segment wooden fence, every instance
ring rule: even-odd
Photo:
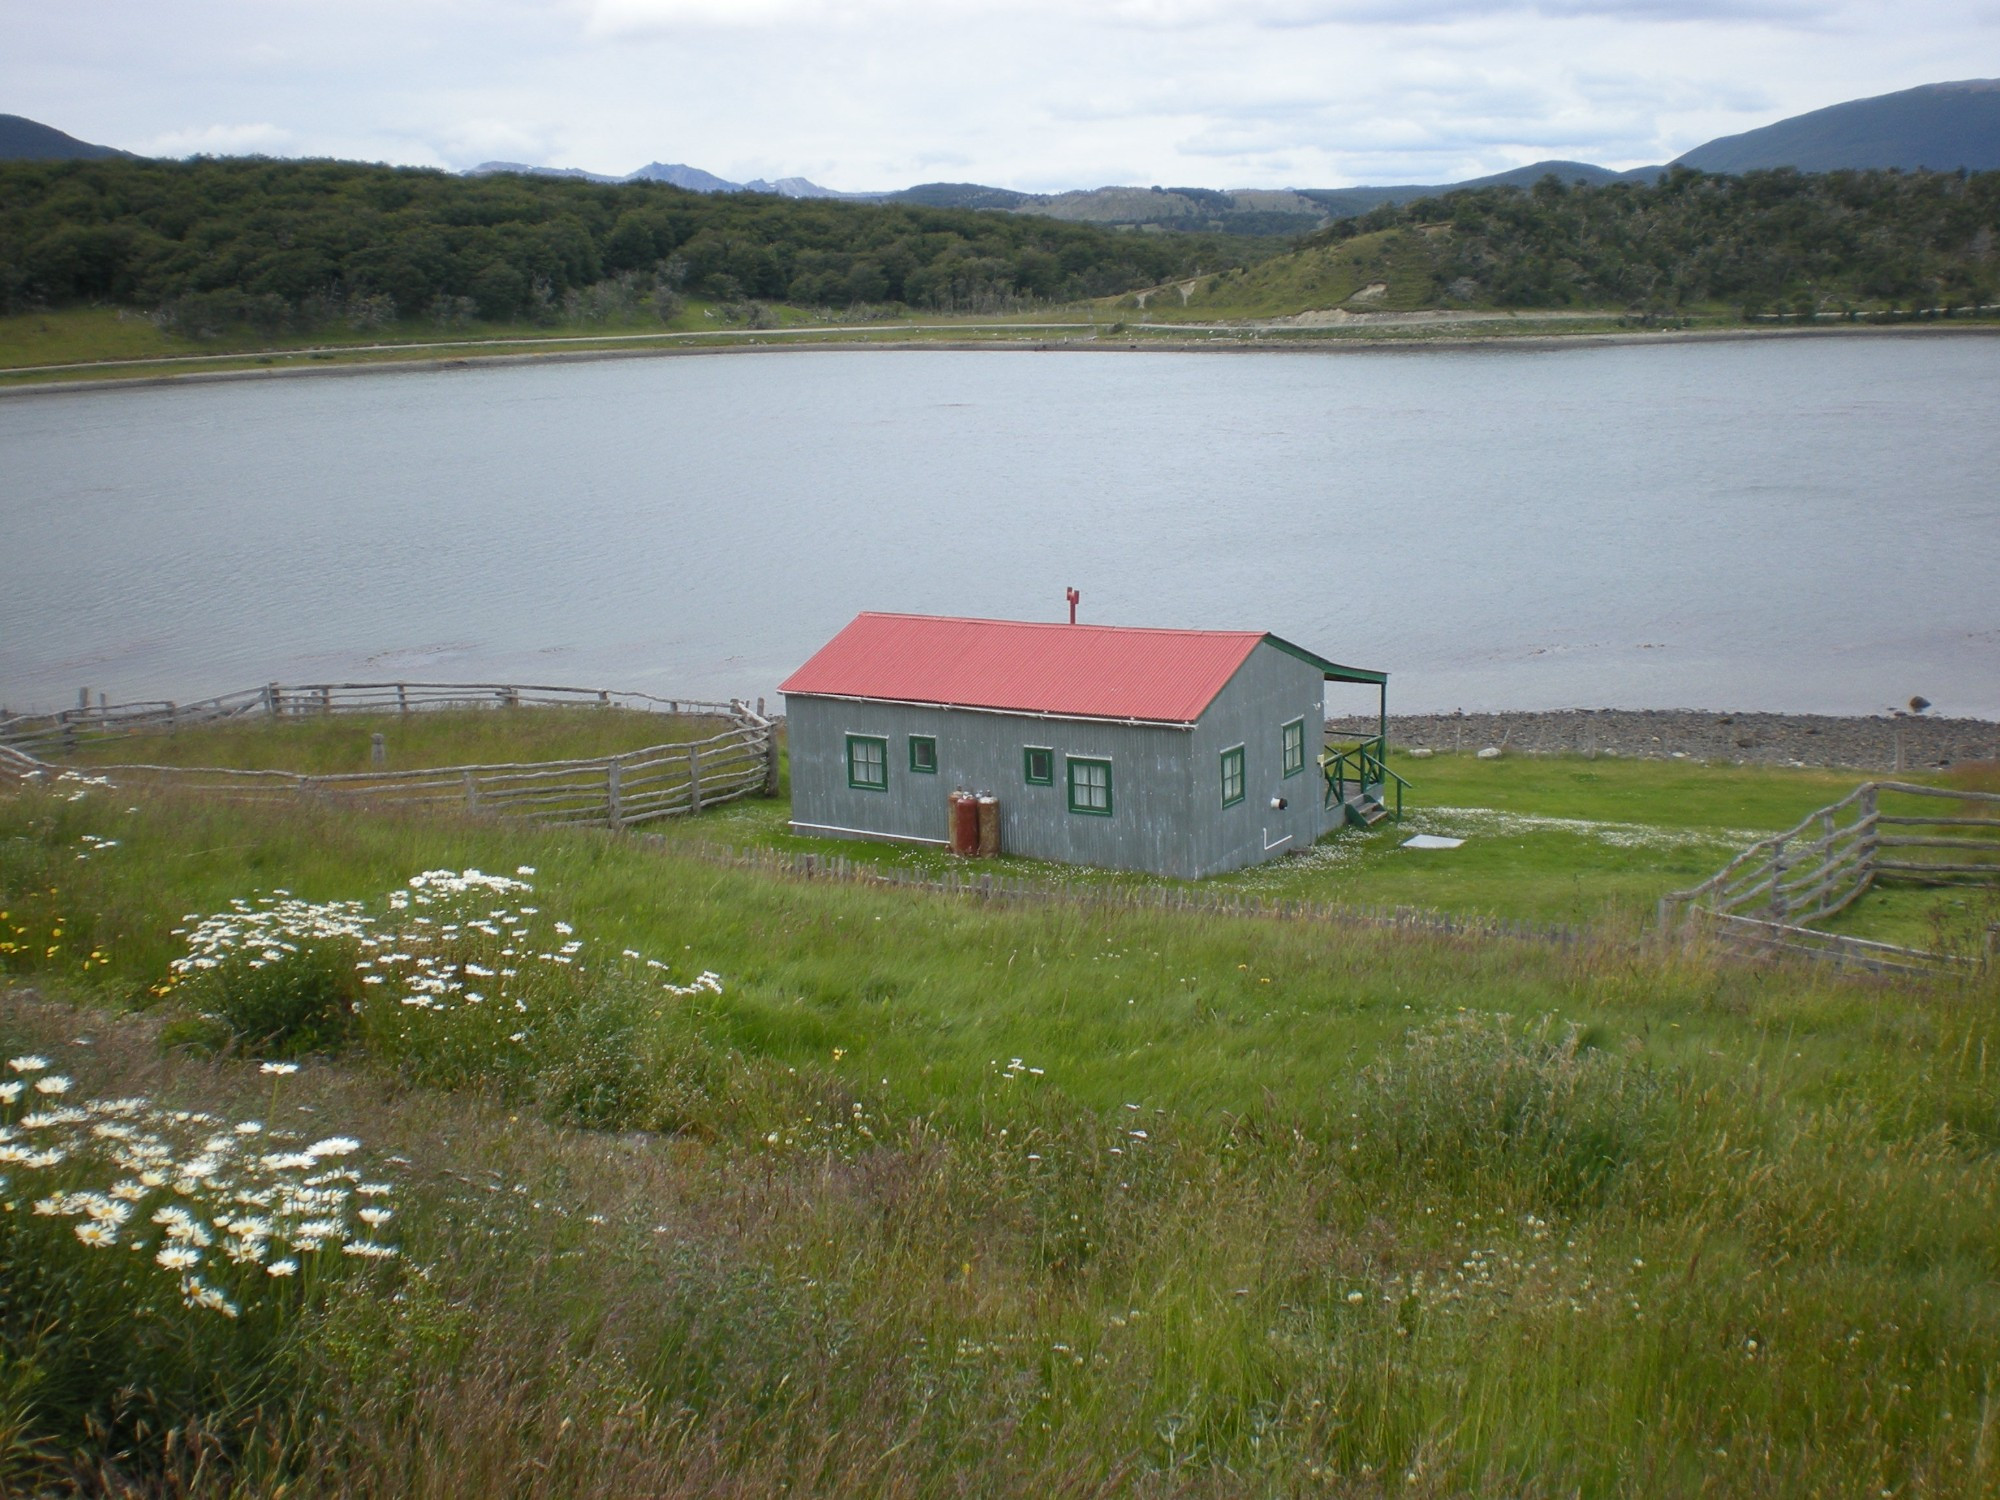
[[[122,787],[178,790],[262,802],[309,799],[420,809],[452,809],[559,824],[603,824],[617,829],[777,789],[777,725],[740,702],[721,704],[580,689],[488,684],[364,684],[277,685],[188,704],[85,704],[65,714],[0,722],[0,780],[53,782],[67,775],[86,775]],[[315,775],[284,771],[127,764],[69,768],[42,760],[35,751],[242,719],[362,712],[410,712],[471,707],[557,706],[597,708],[726,721],[728,727],[703,739],[662,743],[615,755],[590,759]]]
[[[0,744],[35,755],[67,752],[86,744],[213,723],[260,718],[290,719],[336,713],[406,713],[438,709],[552,707],[624,709],[686,716],[733,718],[745,705],[686,699],[664,699],[645,694],[543,685],[394,682],[284,685],[278,683],[194,701],[91,702],[88,690],[80,691],[78,707],[46,715],[0,716]]]
[[[1889,884],[2000,886],[2000,816],[1982,816],[1983,808],[2000,815],[2000,794],[1960,791],[1888,781],[1870,781],[1780,834],[1756,842],[1701,885],[1663,897],[1658,905],[1661,931],[1702,929],[1737,951],[1801,956],[1876,971],[1916,971],[1992,960],[1996,934],[1989,928],[1981,955],[1945,954],[1824,932],[1811,926],[1844,911],[1872,887]],[[1883,796],[1943,800],[1958,804],[1957,812],[1929,813],[1899,802],[1900,811],[1884,809]]]

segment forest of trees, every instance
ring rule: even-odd
[[[360,330],[401,320],[558,322],[679,311],[686,295],[752,309],[770,301],[837,310],[902,306],[927,311],[994,312],[1108,295],[1245,264],[1283,249],[1271,239],[1124,231],[1018,213],[683,191],[660,183],[602,184],[514,174],[475,177],[323,160],[0,162],[0,312],[101,301],[155,312],[166,327],[198,335],[244,326],[271,333],[343,324]],[[1432,272],[1431,305],[1618,307],[1665,315],[1726,305],[1751,316],[1879,307],[1958,308],[2000,301],[2000,174],[1767,171],[1726,178],[1677,168],[1656,183],[1473,189],[1382,207],[1318,231],[1308,247],[1384,230],[1415,237]]]
[[[1362,234],[1398,228],[1427,235],[1438,303],[1473,302],[1508,307],[1627,307],[1660,314],[1725,303],[1750,315],[1822,313],[1859,307],[1962,308],[2000,301],[2000,263],[1994,256],[2000,225],[2000,174],[1861,171],[1806,174],[1784,169],[1721,177],[1676,167],[1656,184],[1624,182],[1592,187],[1566,186],[1551,176],[1525,192],[1514,187],[1468,190],[1381,208],[1331,226],[1307,243],[1338,243]]]
[[[732,194],[697,195],[655,182],[611,185],[511,174],[476,177],[326,161],[200,158],[193,161],[0,162],[0,311],[98,301],[162,311],[166,320],[196,334],[234,323],[277,329],[345,320],[356,327],[424,316],[440,321],[554,319],[646,305],[671,313],[683,293],[728,302],[783,301],[809,307],[899,304],[936,311],[992,311],[1105,295],[1234,264],[1272,250],[1216,236],[1140,234],[1013,214]]]

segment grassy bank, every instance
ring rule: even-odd
[[[809,328],[822,319],[793,308],[732,306],[694,300],[667,321],[650,315],[553,323],[470,321],[448,326],[421,319],[395,320],[360,330],[339,326],[273,336],[243,327],[198,338],[170,331],[139,310],[108,306],[66,307],[0,316],[0,380],[17,383],[283,367],[302,365],[475,357],[481,353],[519,353],[537,349],[611,349],[748,336],[774,330]]]
[[[33,362],[0,361],[0,388],[308,372],[348,366],[431,366],[495,360],[542,360],[706,353],[732,349],[853,348],[1172,350],[1279,350],[1476,345],[1507,339],[1653,340],[1710,336],[1730,337],[1889,332],[1977,333],[1991,322],[1910,323],[1879,331],[1867,326],[1745,325],[1731,317],[1702,315],[1660,325],[1611,310],[1509,313],[1419,310],[1345,323],[1313,316],[1322,306],[1265,314],[1245,309],[1221,310],[1154,298],[1142,311],[1108,298],[1102,303],[1022,314],[906,317],[858,322],[784,307],[772,308],[769,328],[721,319],[696,326],[621,331],[602,325],[479,329],[391,328],[345,338],[320,336],[288,342],[219,339],[199,342],[131,330],[98,340],[90,330],[71,343],[59,322],[74,315],[105,323],[118,316],[108,308],[23,315],[16,321],[51,325],[55,338],[16,337]],[[1256,293],[1250,302],[1278,307],[1281,299]],[[1355,303],[1348,311],[1382,312],[1379,306]]]
[[[243,1300],[226,1342],[169,1296],[145,1325],[209,1350],[210,1384],[176,1384],[159,1345],[74,1315],[135,1291],[21,1278],[25,1264],[106,1264],[25,1208],[0,1218],[9,1378],[0,1388],[0,1488],[76,1482],[294,1493],[1346,1494],[1993,1493],[1991,1367],[1999,1360],[2000,1085],[1989,1069],[1994,994],[1720,966],[1622,944],[1561,948],[1067,905],[1012,910],[863,888],[770,880],[602,834],[144,800],[74,786],[0,800],[0,928],[9,983],[85,1003],[81,1013],[16,996],[0,1008],[0,1045],[75,1078],[73,1097],[139,1094],[302,1142],[329,1131],[361,1140],[356,1172],[389,1185],[396,1258],[327,1275],[282,1305]],[[261,941],[173,980],[187,918],[279,887],[315,904],[354,899],[388,947],[320,937],[267,961]],[[409,907],[412,873],[441,867],[516,871],[533,891],[475,889]],[[397,953],[458,984],[404,1005]],[[138,1368],[153,1382],[52,1383],[51,1370]],[[257,1067],[287,1054],[304,1065],[290,1078]]]
[[[382,735],[388,769],[402,769],[596,758],[713,735],[726,727],[724,721],[637,712],[525,708],[514,710],[429,710],[408,714],[344,713],[209,726],[168,733],[143,732],[92,742],[50,758],[63,766],[94,767],[136,764],[257,770],[274,769],[317,775],[371,770],[374,735]]]

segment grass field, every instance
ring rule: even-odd
[[[1,1096],[0,1333],[0,1489],[285,1494],[1652,1495],[2000,1494],[1992,1449],[2000,1343],[2000,1077],[1993,978],[1919,986],[1718,963],[1619,936],[1561,946],[1067,903],[1006,907],[864,886],[780,880],[601,832],[145,798],[70,783],[0,802],[0,1051],[24,1063]],[[1817,774],[1633,763],[1439,759],[1407,766],[1447,805],[1667,830],[1759,827],[1826,799]],[[348,1168],[319,1170],[320,1193],[367,1189],[386,1261],[324,1248],[281,1282],[262,1271],[293,1226],[211,1214],[187,1230],[155,1203],[201,1204],[241,1161],[312,1162],[311,1141]],[[148,1127],[205,1163],[130,1186],[142,1210],[119,1223],[101,1163],[133,1138],[22,1117],[51,1073],[73,1081],[56,1100],[150,1099]],[[186,1305],[156,1257],[190,1254],[237,1316]],[[714,843],[762,825],[739,803],[679,831]],[[510,874],[532,891],[411,876],[471,867]],[[71,1156],[37,1167],[31,1148],[68,1128]],[[291,899],[285,938],[255,914]]]
[[[170,1215],[113,1223],[87,1131],[52,1165],[29,1149],[64,1127],[0,1091],[11,1214],[0,1214],[0,1485],[303,1494],[1467,1494],[1990,1494],[2000,1332],[2000,1103],[1992,980],[1924,987],[1727,965],[1609,935],[1566,947],[1062,903],[1008,909],[910,892],[773,879],[609,833],[125,797],[76,783],[0,798],[0,967],[0,1051],[71,1079],[69,1098],[144,1098],[163,1137],[190,1107],[286,1153],[327,1132],[368,1183],[394,1259],[303,1253],[304,1273],[268,1283],[266,1245],[222,1216],[157,1253],[193,1254],[234,1317],[182,1302],[169,1275],[83,1238],[180,1233]],[[1633,910],[1668,856],[1711,868],[1707,838],[1777,826],[1844,789],[1846,778],[1679,762],[1414,761],[1426,813],[1491,864],[1426,867],[1376,833],[1353,860],[1304,860],[1275,878],[1336,895],[1361,885],[1564,911],[1561,886],[1626,877],[1611,910]],[[704,813],[675,838],[783,842],[771,803]],[[412,873],[477,866],[533,887],[426,897]],[[442,759],[515,716],[434,719]],[[137,1198],[199,1204],[206,1178],[166,1176]],[[284,939],[255,935],[280,899],[314,903]],[[210,1179],[229,1171],[240,1132],[205,1146]],[[195,942],[217,965],[173,971]]]
[[[1696,885],[1757,839],[1784,829],[1849,792],[1865,776],[1852,772],[1567,756],[1510,756],[1495,760],[1447,754],[1423,761],[1397,760],[1400,772],[1415,782],[1403,822],[1334,834],[1309,853],[1200,882],[1202,890],[1247,890],[1270,898],[1418,908],[1508,919],[1599,925],[1629,933],[1651,919],[1661,895]],[[739,802],[695,823],[674,822],[655,830],[665,841],[840,854],[854,862],[938,874],[953,864],[943,853],[899,845],[828,841],[791,834],[783,799]],[[1970,928],[1992,920],[1984,897],[1959,892],[1884,889],[1843,914],[1836,931],[1922,946],[1939,935],[1940,924],[1962,947]],[[1061,885],[1173,885],[1155,877],[1089,872],[1018,858],[1003,858],[995,868]],[[1463,838],[1458,849],[1410,849],[1403,844],[1415,832]]]
[[[1605,759],[1444,756],[1401,762],[1417,785],[1410,819],[1211,886],[1593,923],[1592,935],[1559,945],[1093,904],[1100,873],[1065,872],[1077,900],[1000,907],[908,890],[780,879],[705,858],[715,844],[801,848],[926,867],[924,851],[792,839],[781,800],[730,803],[651,837],[145,796],[72,780],[0,800],[0,1239],[0,1493],[74,1488],[191,1494],[1059,1494],[1426,1496],[2000,1494],[1992,1450],[2000,1344],[2000,1062],[1993,974],[1921,985],[1733,965],[1635,936],[1652,899],[1851,788],[1853,774]],[[387,720],[393,765],[596,753],[654,740],[666,722],[631,714],[480,711]],[[147,738],[149,760],[349,768],[373,724],[338,716]],[[1403,850],[1414,827],[1465,836],[1461,850]]]
[[[406,715],[345,713],[199,727],[174,733],[139,733],[87,744],[54,759],[63,765],[92,767],[131,764],[289,770],[314,775],[370,771],[373,735],[382,734],[389,770],[447,766],[595,758],[713,735],[727,726],[723,721],[623,711],[524,708],[515,710],[427,710]]]
[[[1397,764],[1415,784],[1403,822],[1339,833],[1306,854],[1199,883],[1204,889],[1247,890],[1272,898],[1419,908],[1508,919],[1603,925],[1628,933],[1651,918],[1661,895],[1697,884],[1749,844],[1841,798],[1863,777],[1854,772],[1569,756],[1507,756],[1493,761],[1450,753]],[[597,757],[712,733],[714,725],[634,714],[529,710],[515,715],[478,711],[372,716],[344,715],[143,735],[87,746],[64,761],[89,767],[129,763],[293,770],[315,775],[368,770],[372,733],[384,733],[391,769]],[[943,853],[918,847],[807,838],[789,832],[788,777],[778,799],[738,801],[703,818],[653,824],[649,832],[671,844],[840,854],[855,862],[937,875],[954,863]],[[1835,931],[1922,946],[1941,939],[1965,946],[1966,930],[1993,919],[1978,893],[1884,887],[1838,919]],[[1178,882],[1006,858],[995,868],[1057,885],[1172,885]],[[1457,850],[1409,849],[1404,840],[1419,832],[1463,838]],[[1987,784],[1979,767],[1963,767],[1952,778],[1974,789]]]

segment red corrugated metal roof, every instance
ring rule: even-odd
[[[1070,716],[1190,723],[1198,717],[1266,634],[1261,632],[1152,629],[862,613],[779,687],[782,693],[896,700]]]

